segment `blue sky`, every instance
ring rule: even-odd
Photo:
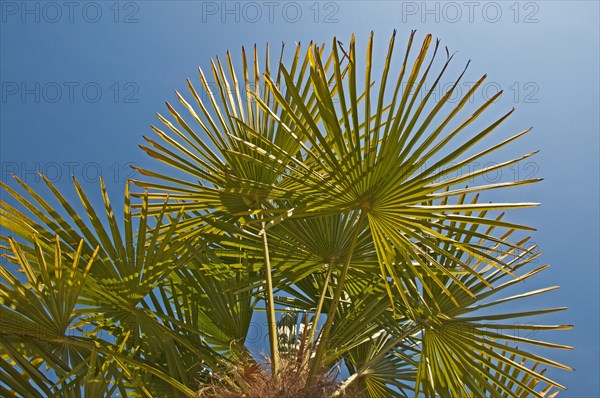
[[[574,346],[574,351],[553,353],[553,357],[576,368],[572,373],[552,371],[552,376],[570,388],[562,397],[600,397],[599,380],[599,174],[599,3],[594,1],[480,2],[363,1],[233,2],[150,1],[142,2],[69,2],[2,1],[0,30],[1,70],[0,124],[2,181],[8,181],[12,172],[34,185],[38,183],[34,170],[40,169],[59,185],[67,187],[72,173],[90,190],[95,189],[98,175],[102,174],[115,198],[122,194],[124,180],[135,176],[129,164],[153,164],[137,147],[144,135],[152,135],[148,124],[157,122],[155,112],[165,112],[164,101],[176,102],[174,90],[184,91],[187,76],[197,83],[197,67],[209,68],[209,59],[230,49],[237,57],[242,46],[288,43],[329,42],[334,35],[346,44],[355,32],[360,47],[374,29],[377,54],[382,57],[393,29],[398,29],[398,47],[402,49],[411,29],[417,29],[417,41],[430,32],[456,53],[456,65],[462,65],[471,58],[469,81],[488,73],[487,95],[501,87],[506,90],[494,113],[516,107],[518,112],[504,125],[512,133],[533,125],[534,131],[515,148],[516,154],[542,150],[531,162],[508,171],[516,175],[546,178],[542,183],[518,190],[518,199],[543,202],[540,208],[518,213],[519,221],[538,227],[533,239],[544,253],[539,261],[552,266],[534,281],[527,282],[526,289],[560,284],[561,289],[530,302],[544,306],[568,306],[569,311],[542,318],[549,323],[573,323],[576,329],[551,336],[552,340]]]

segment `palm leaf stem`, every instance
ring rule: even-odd
[[[265,223],[262,221],[263,250],[265,269],[266,291],[266,296],[267,318],[269,335],[271,366],[271,371],[273,375],[277,374],[279,367],[279,358],[278,341],[274,299],[273,294],[273,285],[269,252],[267,233],[265,229]]]
[[[362,210],[361,208],[358,220],[343,267],[339,276],[337,285],[334,291],[334,295],[330,304],[328,314],[321,335],[317,344],[317,349],[315,354],[315,358],[311,367],[309,377],[307,382],[309,386],[313,381],[321,365],[321,364],[335,315],[340,298],[343,292],[345,280],[348,272],[356,242],[361,231],[361,227],[366,214],[363,208]]]

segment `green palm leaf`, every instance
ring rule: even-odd
[[[47,255],[79,264],[87,264],[94,258],[94,266],[84,269],[79,265],[77,271],[86,273],[85,283],[74,290],[75,283],[68,281],[69,288],[60,287],[59,294],[69,294],[54,299],[51,308],[67,305],[72,313],[70,318],[55,309],[51,319],[40,320],[36,330],[62,330],[67,323],[82,338],[88,351],[77,345],[64,353],[70,358],[79,350],[84,350],[77,362],[58,363],[58,358],[43,356],[46,365],[54,369],[60,377],[83,361],[83,356],[89,357],[94,341],[100,341],[105,350],[122,343],[127,354],[120,359],[124,363],[136,362],[135,368],[139,369],[139,364],[152,358],[152,371],[145,372],[135,385],[135,372],[125,376],[121,365],[117,366],[119,373],[128,381],[126,388],[136,390],[145,384],[180,395],[179,385],[195,385],[197,376],[206,368],[216,368],[226,366],[231,357],[231,343],[246,335],[251,313],[251,302],[246,298],[246,304],[238,303],[238,317],[231,313],[208,316],[213,307],[205,300],[183,302],[178,299],[186,282],[180,270],[185,264],[189,272],[198,272],[200,265],[190,261],[185,241],[176,238],[174,234],[177,218],[170,218],[166,229],[161,228],[166,216],[148,216],[146,199],[143,203],[141,215],[136,221],[132,217],[129,196],[126,191],[124,210],[124,231],[119,227],[103,184],[101,184],[106,220],[101,219],[88,197],[75,180],[75,187],[89,221],[84,221],[58,190],[44,177],[46,183],[60,206],[55,208],[24,183],[18,181],[29,196],[22,195],[3,183],[3,188],[28,211],[28,215],[3,201],[1,205],[2,224],[27,244],[17,251],[11,238],[1,238],[10,243],[8,259],[23,266],[29,278],[39,279],[38,273],[46,277],[45,284],[49,284],[61,275],[53,266],[47,274],[43,260]],[[240,326],[234,335],[223,331],[223,322],[210,322],[220,318],[240,321]],[[13,283],[19,282],[5,269],[2,278]],[[220,339],[211,341],[205,334],[208,330]],[[26,306],[24,313],[45,313]],[[197,294],[207,295],[206,286],[200,286]],[[103,351],[104,355],[114,359],[116,354]],[[42,290],[26,293],[30,295],[42,295]],[[65,380],[64,388],[68,388],[73,381]],[[192,312],[196,314],[193,320],[185,318]],[[231,302],[240,298],[232,293]],[[3,304],[3,320],[6,307],[8,302]]]

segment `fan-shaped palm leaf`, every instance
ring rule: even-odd
[[[154,369],[139,376],[128,375],[128,388],[132,388],[132,381],[140,376],[144,385],[154,385],[153,390],[170,390],[176,385],[194,385],[198,374],[206,368],[226,367],[233,353],[244,352],[243,344],[252,312],[251,301],[226,288],[230,281],[211,278],[195,290],[188,285],[192,272],[198,280],[203,276],[200,261],[194,261],[194,254],[187,249],[193,245],[173,235],[177,219],[171,219],[167,231],[160,232],[164,216],[151,217],[147,212],[147,200],[143,200],[143,210],[139,219],[133,219],[127,192],[124,206],[125,234],[121,232],[102,183],[101,188],[107,220],[102,220],[94,209],[90,200],[75,180],[75,187],[89,220],[85,222],[57,189],[44,177],[46,183],[60,205],[54,207],[26,184],[17,180],[29,196],[27,198],[3,183],[3,187],[29,214],[23,213],[3,200],[1,207],[3,226],[27,243],[17,254],[13,244],[6,248],[13,262],[28,264],[31,277],[44,273],[43,255],[64,257],[69,261],[87,263],[97,251],[94,265],[85,271],[88,275],[85,284],[76,289],[65,289],[69,295],[68,300],[54,300],[61,305],[75,305],[73,319],[60,316],[47,321],[58,325],[42,325],[40,330],[61,330],[66,322],[82,335],[93,341],[100,340],[109,347],[120,344],[127,353],[120,359],[126,363],[137,361],[135,367],[144,366]],[[228,293],[230,302],[237,302],[234,313],[229,306],[214,308],[215,298],[225,299]],[[62,373],[68,372],[80,362],[62,364]],[[213,285],[212,296],[207,296],[211,291],[207,284]],[[8,280],[11,274],[5,271],[4,278]],[[76,250],[77,255],[68,255],[72,250]],[[185,301],[181,296],[190,292]],[[150,359],[152,365],[142,363]],[[167,376],[157,377],[156,373]]]

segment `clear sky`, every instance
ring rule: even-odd
[[[376,1],[221,2],[161,1],[130,2],[100,1],[46,2],[1,0],[1,77],[0,120],[2,181],[8,181],[12,172],[36,186],[35,169],[41,169],[60,186],[67,186],[72,173],[90,190],[96,188],[97,175],[102,173],[116,202],[123,189],[123,181],[134,176],[128,165],[151,163],[138,147],[144,134],[151,135],[149,123],[157,123],[155,112],[164,112],[164,100],[176,102],[175,89],[184,91],[186,76],[197,82],[197,67],[209,68],[209,58],[230,49],[237,55],[241,46],[288,43],[329,42],[334,35],[347,44],[351,33],[355,33],[362,44],[374,29],[377,53],[381,58],[393,29],[397,29],[399,49],[403,47],[411,29],[417,29],[417,40],[430,32],[457,54],[457,65],[471,58],[470,81],[487,72],[489,96],[501,86],[506,91],[495,112],[516,107],[517,112],[505,126],[513,133],[533,125],[535,131],[520,142],[516,155],[538,149],[542,150],[531,162],[506,171],[522,177],[545,177],[544,182],[519,190],[519,199],[543,202],[540,208],[519,213],[519,220],[539,228],[533,238],[543,252],[540,262],[552,264],[549,270],[525,285],[527,289],[559,284],[562,288],[530,302],[535,306],[569,306],[569,311],[542,318],[549,323],[573,323],[576,329],[547,337],[555,341],[574,346],[574,352],[553,352],[553,357],[576,368],[574,373],[551,371],[551,375],[570,388],[562,397],[599,398],[599,165],[599,3],[595,1],[466,2]]]

